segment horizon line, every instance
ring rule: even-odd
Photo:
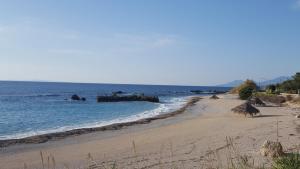
[[[38,83],[62,83],[79,84],[98,84],[115,85],[136,85],[153,86],[178,86],[195,87],[222,87],[224,86],[214,85],[187,85],[181,84],[183,85],[177,84],[150,84],[132,83],[118,83],[100,82],[84,82],[66,81],[56,81],[38,80],[0,80],[0,82],[22,82],[29,83],[33,82]]]

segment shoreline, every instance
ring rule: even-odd
[[[32,136],[21,138],[16,139],[12,139],[0,140],[0,148],[5,148],[10,146],[28,144],[38,144],[45,143],[49,141],[52,141],[61,140],[69,137],[82,135],[92,133],[104,131],[110,131],[119,130],[123,128],[140,124],[146,124],[150,123],[155,120],[165,119],[171,117],[181,114],[188,108],[194,105],[203,98],[200,96],[191,96],[186,103],[182,107],[177,110],[168,113],[162,114],[155,116],[141,119],[133,121],[120,123],[116,123],[104,126],[98,127],[82,128],[59,132],[50,133]]]
[[[215,152],[219,155],[218,159],[221,165],[226,166],[230,148],[227,141],[230,137],[235,150],[241,155],[245,155],[257,165],[262,164],[270,165],[268,158],[258,155],[261,147],[266,140],[274,141],[279,140],[283,147],[285,153],[291,153],[297,150],[300,134],[297,129],[300,125],[300,120],[295,118],[295,114],[299,114],[299,109],[295,109],[290,107],[257,107],[263,115],[252,118],[247,118],[234,114],[231,109],[245,102],[239,99],[237,95],[225,94],[223,95],[218,95],[220,99],[215,100],[205,96],[201,97],[201,101],[194,103],[190,102],[191,107],[187,106],[180,111],[173,112],[173,117],[169,115],[161,120],[152,121],[151,123],[122,128],[122,130],[109,130],[106,132],[97,132],[59,140],[40,144],[21,144],[5,148],[1,148],[0,157],[0,163],[4,169],[20,169],[26,164],[27,169],[41,168],[41,153],[45,159],[49,158],[55,160],[56,168],[86,168],[96,164],[110,168],[115,165],[118,168],[130,169],[139,166],[146,168],[172,168],[172,166],[183,166],[180,168],[205,168],[205,166],[211,166],[211,152]]]

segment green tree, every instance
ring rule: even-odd
[[[297,93],[300,88],[300,72],[297,72],[294,76],[293,75],[291,80],[289,80],[285,81],[279,85],[279,89],[284,92],[293,93]]]
[[[276,86],[274,85],[270,85],[266,87],[266,92],[269,94],[274,94],[276,90]]]

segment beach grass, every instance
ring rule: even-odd
[[[276,159],[274,162],[273,168],[276,169],[300,169],[300,155],[297,153],[290,153],[283,157]]]
[[[300,164],[299,155],[289,156],[274,161],[275,165],[271,168],[267,168],[262,165],[260,166],[255,166],[255,162],[251,156],[241,154],[234,144],[234,139],[227,137],[226,140],[225,152],[226,154],[226,161],[222,161],[219,154],[218,150],[211,149],[205,156],[202,163],[200,162],[198,168],[205,169],[295,169],[293,168],[283,168],[286,166],[292,166]],[[125,167],[119,165],[118,161],[111,160],[105,161],[99,161],[93,157],[94,156],[90,153],[87,154],[86,162],[83,167],[73,168],[66,164],[60,165],[63,167],[57,167],[56,161],[54,155],[45,153],[40,150],[40,159],[41,163],[39,168],[35,169],[121,169]],[[184,169],[186,164],[183,162],[179,163],[173,159],[174,155],[173,146],[172,142],[169,143],[167,151],[168,149],[170,156],[169,161],[165,161],[163,156],[165,145],[161,145],[158,159],[158,163],[150,165],[143,162],[143,155],[138,153],[135,141],[132,141],[132,161],[128,161],[128,163],[132,163],[133,168],[138,169],[144,169],[153,167],[161,169]],[[24,162],[24,169],[28,169],[28,165]]]

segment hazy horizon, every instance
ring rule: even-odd
[[[146,1],[130,0],[125,2],[116,0],[112,1],[54,0],[47,0],[43,1],[33,0],[23,1],[18,0],[0,1],[0,80],[91,83],[136,84],[209,86],[217,85],[237,80],[253,79],[259,81],[269,80],[281,76],[291,76],[299,70],[300,56],[300,0],[294,0],[264,0],[242,1],[236,0],[224,1],[220,0],[212,1],[182,1],[178,0],[172,1]]]

